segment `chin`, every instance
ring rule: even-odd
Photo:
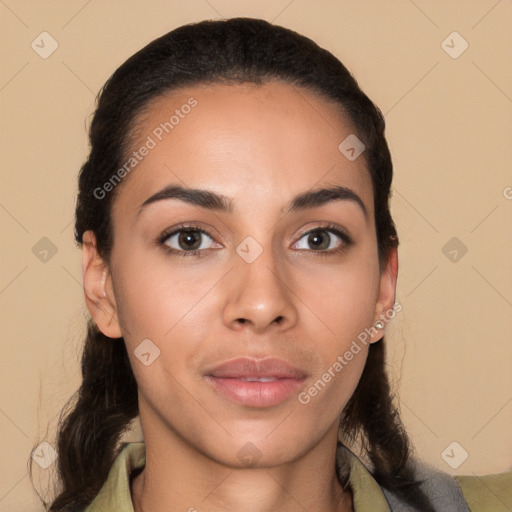
[[[286,464],[300,457],[304,452],[308,450],[308,445],[305,441],[291,440],[289,435],[286,439],[278,438],[268,440],[268,431],[259,437],[255,436],[247,436],[234,440],[230,447],[222,446],[220,453],[211,453],[211,458],[224,465],[233,469],[248,468],[270,468]],[[294,446],[303,448],[295,452],[291,447]],[[219,445],[216,445],[215,452],[218,452]]]

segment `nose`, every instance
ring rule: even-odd
[[[235,330],[250,329],[255,333],[262,333],[269,329],[277,328],[284,330],[289,328],[296,323],[298,316],[294,298],[293,286],[289,277],[282,271],[278,270],[270,249],[266,249],[255,261],[248,263],[235,254],[235,267],[230,274],[230,285],[223,313],[224,321],[226,325]]]

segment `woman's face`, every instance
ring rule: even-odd
[[[101,330],[112,337],[123,335],[139,389],[139,403],[145,440],[176,441],[216,461],[233,466],[282,464],[300,456],[325,439],[336,439],[339,415],[356,387],[365,363],[369,343],[380,339],[382,332],[369,336],[369,329],[394,302],[396,259],[379,272],[371,180],[363,158],[337,148],[355,129],[325,99],[303,89],[276,82],[263,85],[224,85],[196,86],[162,97],[152,103],[139,124],[113,206],[114,244],[105,280],[104,311],[112,307],[113,319],[106,320],[100,312],[92,313]]]

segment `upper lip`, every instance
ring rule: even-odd
[[[301,379],[306,378],[306,373],[300,369],[283,360],[275,358],[260,359],[256,359],[244,357],[234,359],[223,362],[204,373],[208,376],[219,378],[273,378],[282,379],[286,378]]]

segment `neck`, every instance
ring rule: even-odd
[[[336,438],[323,440],[310,451],[296,460],[274,467],[246,468],[235,468],[224,465],[206,456],[178,438],[171,436],[171,441],[161,436],[145,438],[146,454],[146,464],[143,471],[133,479],[131,489],[134,512],[166,512],[170,510],[224,512],[237,511],[254,512],[320,510],[328,512],[353,512],[351,489],[343,489],[335,470]]]
[[[135,512],[156,512],[172,510],[181,510],[189,512],[201,512],[205,510],[212,512],[228,511],[267,512],[278,510],[285,512],[295,512],[307,510],[320,510],[328,512],[353,512],[351,494],[332,481],[328,486],[328,492],[322,494],[318,489],[312,489],[312,481],[305,486],[288,479],[278,480],[274,472],[267,470],[254,470],[243,476],[234,471],[229,471],[221,474],[217,472],[217,480],[203,481],[201,486],[197,481],[195,487],[191,487],[181,480],[177,486],[172,489],[172,494],[153,491],[154,486],[149,474],[144,471],[133,480],[132,495]]]

